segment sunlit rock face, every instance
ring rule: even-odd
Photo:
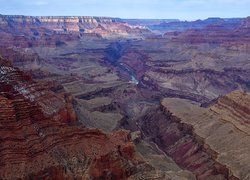
[[[246,19],[242,19],[236,23],[235,24],[235,20],[231,20],[231,24],[229,19],[228,24],[222,23],[212,23],[200,29],[195,29],[191,28],[183,32],[179,33],[167,33],[164,35],[171,37],[173,41],[181,42],[194,43],[217,43],[221,44],[225,47],[231,49],[233,48],[235,50],[239,49],[244,50],[249,49],[249,46],[246,46],[246,43],[249,43],[250,39],[249,30],[249,18],[244,18]]]
[[[198,179],[205,179],[209,178],[218,179],[249,179],[249,158],[248,153],[250,149],[249,144],[249,117],[250,113],[249,108],[249,93],[244,93],[240,91],[236,91],[220,98],[215,102],[213,102],[208,108],[203,108],[191,101],[175,98],[167,98],[162,101],[160,109],[145,116],[141,119],[143,131],[149,136],[168,154],[182,167],[186,168],[194,173]]]
[[[96,178],[111,178],[126,179],[130,176],[144,172],[144,168],[148,171],[154,170],[151,166],[144,163],[136,153],[128,132],[124,131],[115,132],[111,134],[106,134],[97,129],[88,129],[77,122],[76,115],[69,97],[54,93],[42,84],[34,82],[31,78],[20,71],[10,66],[1,64],[0,69],[0,123],[1,145],[0,154],[1,158],[0,177],[4,179],[23,178],[44,178],[48,177],[57,179],[66,178],[70,179],[75,178],[87,179]]]
[[[207,18],[209,19],[201,20],[190,21],[170,20],[163,20],[157,23],[152,23],[148,25],[151,29],[157,32],[164,33],[168,32],[168,34],[174,33],[172,34],[178,34],[179,32],[183,32],[191,29],[195,29],[197,30],[202,29],[208,26],[214,25],[223,27],[228,30],[231,30],[240,25],[244,19],[245,18]]]
[[[48,46],[53,46],[51,47],[59,46],[65,44],[65,42],[79,39],[79,37],[88,34],[105,37],[117,37],[138,36],[142,36],[145,34],[150,34],[150,32],[147,28],[140,26],[133,26],[123,22],[118,18],[92,17],[43,17],[21,16],[8,16],[0,15],[0,30],[1,36],[5,38],[2,40],[0,45],[9,46],[14,45],[17,47],[25,47]]]
[[[55,93],[51,91],[52,87],[40,82],[33,81],[31,77],[25,73],[11,66],[6,59],[0,58],[0,146],[1,144],[0,153],[0,179],[28,179],[32,178],[37,179],[43,178],[62,179],[137,179],[148,177],[152,179],[170,179],[174,178],[186,180],[189,179],[170,172],[166,172],[156,169],[144,160],[139,153],[137,153],[129,131],[124,130],[114,131],[108,134],[96,128],[86,128],[83,124],[78,121],[73,105],[73,97],[68,93]]]

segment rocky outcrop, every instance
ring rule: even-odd
[[[216,113],[221,115],[225,121],[229,121],[231,123],[239,129],[250,135],[249,131],[250,129],[250,94],[248,93],[244,93],[240,91],[235,91],[231,93],[218,99],[216,103],[210,107],[211,110]]]
[[[108,37],[111,36],[115,37],[118,36],[140,36],[144,34],[150,34],[149,30],[141,26],[134,26],[124,23],[120,19],[116,18],[94,17],[44,17],[22,16],[10,16],[0,15],[0,33],[2,38],[0,42],[0,45],[4,45],[6,47],[12,47],[13,45],[17,47],[31,47],[44,46],[49,47],[62,46],[69,41],[77,40],[82,36],[86,36],[89,34],[95,34],[98,36]]]
[[[149,27],[158,25],[162,23],[178,22],[181,20],[175,19],[122,19],[122,21],[132,25],[146,26]]]
[[[225,69],[222,71],[218,71],[209,69],[193,70],[194,69],[186,70],[164,70],[155,68],[155,70],[148,71],[145,77],[158,84],[159,87],[172,90],[172,94],[176,94],[176,96],[169,96],[172,97],[178,97],[188,99],[199,102],[203,103],[218,97],[219,95],[224,94],[230,93],[236,89],[240,89],[249,90],[248,84],[250,79],[248,78],[250,74],[248,70],[232,69]],[[148,82],[144,80],[145,85]]]
[[[220,18],[209,18],[204,20],[188,21],[176,21],[164,22],[150,26],[151,29],[160,31],[161,32],[167,32],[168,35],[170,31],[171,32],[182,32],[191,29],[201,29],[211,25],[219,25],[229,30],[229,29],[233,29],[236,27],[240,26],[240,25],[243,20],[243,18],[230,18],[226,19]]]
[[[45,17],[1,16],[0,30],[1,40],[0,52],[5,57],[11,59],[13,66],[28,70],[30,75],[21,71],[12,67],[10,63],[0,57],[0,178],[35,178],[73,179],[143,179],[147,178],[172,179],[172,175],[159,171],[143,161],[135,151],[132,139],[138,144],[150,137],[148,149],[141,148],[141,152],[160,168],[168,167],[157,161],[163,157],[171,157],[182,168],[191,172],[199,179],[248,179],[249,161],[247,154],[248,149],[249,99],[248,94],[236,92],[209,103],[213,99],[237,89],[249,91],[250,73],[248,42],[248,20],[235,30],[234,26],[226,27],[221,24],[212,25],[201,30],[190,30],[186,32],[168,34],[164,37],[152,37],[140,40],[125,39],[119,40],[99,37],[136,36],[148,33],[147,29],[126,24],[117,19],[86,17]],[[196,102],[172,99],[164,99],[159,108],[148,110],[156,105],[161,97],[172,97],[191,100]],[[122,127],[135,131],[142,130],[141,134],[138,132],[131,135],[125,131],[111,132]],[[97,129],[88,129],[78,122],[76,116],[87,126],[101,128],[110,134],[105,133]],[[209,108],[200,108],[197,103],[203,103]],[[156,149],[157,153],[150,155],[150,148]],[[31,75],[39,82],[32,81]],[[135,120],[141,117],[139,124]],[[76,115],[72,103],[78,114]],[[174,174],[182,170],[178,169]]]
[[[41,67],[42,61],[38,54],[27,51],[21,49],[17,49],[2,47],[0,47],[0,54],[6,58],[4,59],[9,59],[4,61],[7,62],[11,62],[14,67],[18,67],[19,68],[28,70],[33,69],[37,69]]]
[[[78,122],[74,111],[72,107],[72,97],[68,94],[55,94],[44,86],[39,83],[33,81],[31,77],[5,63],[0,66],[0,167],[0,179],[38,179],[42,178],[63,179],[124,179],[143,176],[145,174],[151,175],[153,179],[168,177],[165,173],[155,171],[153,167],[142,160],[135,151],[130,135],[127,131],[118,131],[110,134],[106,134],[97,129],[88,129]]]
[[[133,76],[137,78],[140,86],[160,92],[166,97],[177,97],[191,100],[202,103],[208,102],[216,98],[221,95],[225,95],[235,90],[239,90],[240,89],[247,92],[250,90],[249,81],[250,69],[248,57],[249,57],[249,52],[246,48],[250,45],[245,41],[241,41],[238,39],[239,46],[235,44],[233,39],[228,39],[227,43],[217,44],[219,43],[210,43],[205,41],[201,43],[193,43],[189,41],[175,42],[172,38],[172,40],[161,38],[149,38],[142,41],[130,42],[127,43],[126,48],[119,59],[119,64],[134,73]],[[218,36],[222,38],[226,35],[222,32]],[[193,34],[195,39],[198,34]],[[210,37],[204,33],[204,37]],[[203,34],[203,29],[199,31]]]
[[[11,66],[12,64],[12,63],[4,58],[0,55],[0,64],[4,66]]]
[[[248,35],[249,37],[250,29],[250,17],[247,17],[242,23],[240,27],[237,29],[235,33],[239,33],[241,34]]]
[[[161,108],[153,111],[156,113],[150,113],[141,119],[141,125],[144,133],[149,137],[163,150],[174,159],[174,161],[182,167],[192,171],[198,179],[249,179],[249,158],[248,153],[250,149],[249,144],[249,128],[248,124],[249,116],[249,95],[238,91],[236,91],[224,97],[219,98],[217,102],[209,108],[203,108],[190,101],[172,98],[166,98],[161,103]]]
[[[99,23],[104,24],[121,23],[121,20],[117,18],[101,17],[90,17],[86,16],[81,17],[73,16],[44,16],[40,17],[28,16],[15,16],[1,15],[1,22],[0,20],[1,27],[6,28],[6,29],[16,25],[22,25],[23,27],[28,28],[27,30],[41,26],[43,28],[60,33],[61,32],[78,32],[82,31],[83,32],[86,30],[97,27]],[[22,31],[20,26],[15,30],[18,32]]]
[[[217,162],[214,158],[217,154],[207,146],[204,143],[201,138],[196,135],[190,125],[181,123],[181,121],[176,117],[172,116],[171,112],[161,107],[161,109],[154,109],[141,119],[142,130],[146,136],[151,138],[154,143],[155,143],[165,152],[181,167],[190,171],[195,175],[197,179],[233,179],[228,170],[225,166]]]
[[[244,50],[249,49],[249,46],[245,43],[249,43],[250,39],[249,32],[249,18],[247,18],[236,22],[238,23],[233,24],[229,27],[222,23],[222,24],[219,23],[215,24],[211,24],[200,29],[190,28],[189,30],[185,31],[182,33],[175,33],[177,34],[169,33],[171,34],[166,33],[165,36],[170,38],[175,42],[197,43],[211,43],[220,44],[224,47],[235,50],[240,48],[240,49]]]

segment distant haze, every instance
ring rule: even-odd
[[[22,15],[45,16],[55,16],[59,15],[64,16],[104,16],[126,18],[157,19],[175,19],[188,20],[205,19],[209,17],[220,17],[224,18],[237,17],[246,17],[250,15],[250,0],[0,0],[0,14],[13,15]]]

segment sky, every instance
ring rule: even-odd
[[[44,16],[102,16],[126,18],[156,19],[175,19],[188,20],[205,19],[209,17],[220,17],[224,18],[237,17],[245,17],[250,16],[250,0],[0,0],[0,14],[9,15],[21,15]]]

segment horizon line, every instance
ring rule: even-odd
[[[200,20],[215,19],[245,19],[250,17],[250,16],[238,17],[220,17],[212,16],[204,18],[199,18],[190,20],[186,19],[172,18],[139,18],[135,17],[135,18],[124,17],[120,17],[104,16],[99,16],[81,15],[34,15],[14,14],[1,14],[0,12],[0,16],[13,17],[36,17],[34,18],[57,17],[71,18],[78,17],[95,18],[108,18],[113,19],[130,20],[168,20],[185,21],[196,21]]]

